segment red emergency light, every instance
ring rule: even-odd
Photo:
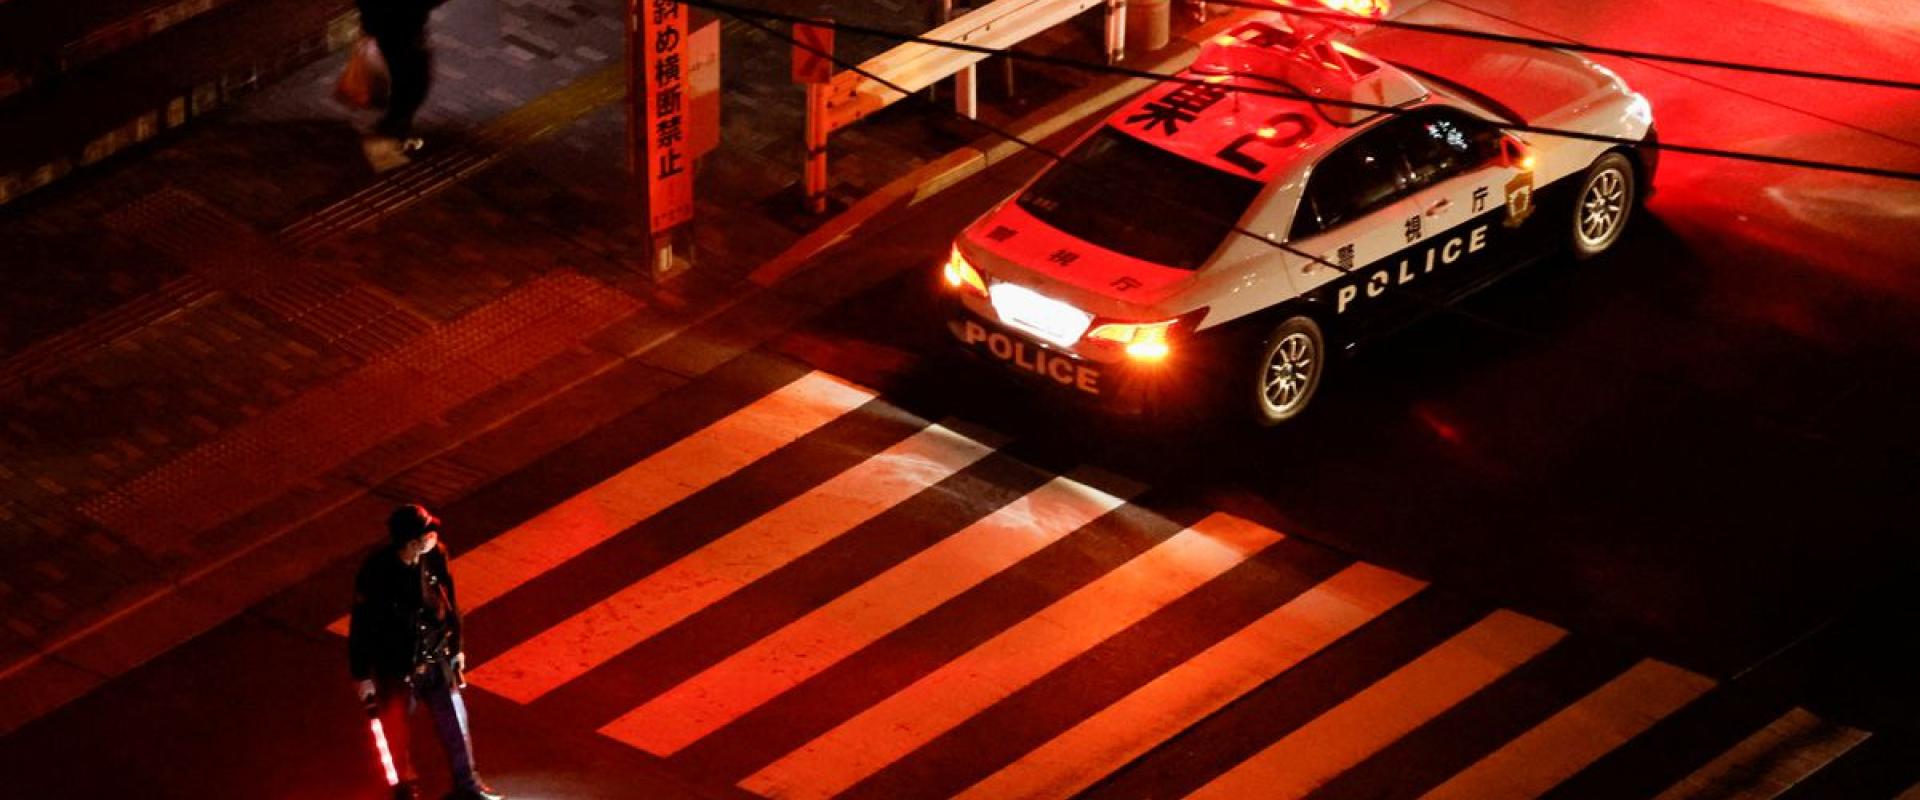
[[[1277,0],[1281,6],[1325,6],[1329,12],[1351,13],[1357,17],[1369,17],[1369,19],[1382,19],[1392,7],[1390,0]]]
[[[1385,17],[1390,8],[1390,0],[1319,0],[1320,4],[1331,10],[1376,19]]]

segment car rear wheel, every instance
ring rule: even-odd
[[[1596,161],[1587,172],[1582,182],[1572,215],[1570,235],[1575,258],[1583,260],[1594,258],[1608,251],[1618,242],[1628,225],[1636,202],[1636,186],[1632,161],[1620,152],[1610,152]]]
[[[1320,384],[1327,355],[1320,327],[1309,317],[1294,316],[1277,325],[1260,345],[1250,388],[1255,423],[1265,426],[1277,425],[1299,416],[1307,406]]]

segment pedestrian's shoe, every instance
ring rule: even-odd
[[[369,136],[363,139],[363,152],[369,164],[376,173],[383,173],[410,163],[411,159],[407,154],[407,141],[385,136]]]
[[[416,783],[409,781],[397,784],[393,788],[392,794],[393,800],[422,800]]]
[[[507,795],[496,792],[484,784],[479,784],[472,787],[458,789],[448,795],[446,800],[507,800]]]

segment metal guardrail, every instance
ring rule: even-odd
[[[838,72],[828,85],[826,103],[828,131],[837,130],[906,96],[896,89],[914,93],[955,74],[972,73],[973,66],[987,57],[982,53],[911,41],[889,50],[861,64],[859,70]],[[925,33],[925,38],[995,49],[1006,49],[1095,7],[1105,5],[1109,8],[1106,46],[1110,63],[1119,60],[1124,32],[1124,3],[1113,0],[997,0]],[[956,103],[965,114],[973,103],[971,85],[956,93]]]
[[[907,42],[880,54],[851,70],[836,72],[827,84],[808,84],[806,197],[810,211],[824,211],[826,184],[826,142],[831,133],[951,76],[956,78],[955,104],[958,111],[971,118],[977,111],[975,65],[988,55],[977,50],[949,48],[926,42]],[[1005,50],[1096,7],[1106,7],[1105,48],[1109,64],[1118,62],[1124,55],[1126,0],[996,0],[932,29],[923,38],[996,50]]]

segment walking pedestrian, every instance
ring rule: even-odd
[[[408,743],[409,717],[417,704],[426,704],[453,774],[455,790],[451,797],[461,800],[505,800],[483,783],[474,766],[467,713],[462,695],[464,664],[461,619],[445,549],[437,540],[441,521],[422,506],[408,504],[397,507],[388,517],[388,544],[370,555],[357,572],[349,636],[349,665],[361,699],[384,733],[396,800],[419,800],[418,784]]]
[[[445,0],[356,0],[364,33],[375,40],[386,64],[391,83],[386,110],[363,143],[367,159],[378,172],[408,163],[408,154],[420,148],[421,140],[412,136],[413,119],[428,94],[431,71],[431,58],[427,43],[426,28],[431,11]]]

